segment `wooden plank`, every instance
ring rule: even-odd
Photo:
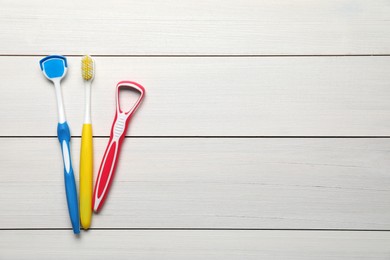
[[[95,135],[109,136],[115,109],[114,100],[115,86],[118,81],[128,79],[136,81],[144,85],[147,90],[147,96],[131,125],[128,134],[135,136],[331,136],[381,136],[390,134],[390,73],[390,57],[339,57],[287,58],[111,58],[96,58],[97,72],[92,91],[92,113]],[[51,83],[45,79],[39,69],[38,64],[40,57],[0,57],[0,66],[4,71],[0,88],[0,115],[1,121],[0,136],[56,136],[57,111],[54,90]],[[84,90],[80,72],[80,58],[69,58],[69,72],[62,85],[66,111],[73,135],[80,135],[84,108]]]
[[[0,44],[0,54],[38,54],[43,55],[49,53],[80,54],[85,53],[111,55],[190,55],[227,54],[261,55],[322,54],[390,54],[390,3],[385,0],[370,1],[366,0],[345,0],[291,1],[287,0],[269,1],[265,0],[221,1],[211,1],[171,0],[162,2],[149,0],[143,1],[117,0],[113,2],[79,1],[49,1],[41,0],[23,4],[8,0],[1,0],[0,29],[2,36]]]
[[[191,231],[186,230],[172,231],[162,230],[158,231],[152,230],[122,230],[110,231],[94,230],[83,232],[79,238],[74,237],[69,230],[37,231],[4,231],[0,232],[0,258],[5,259],[15,259],[28,258],[51,259],[68,259],[72,258],[93,259],[103,259],[107,258],[124,259],[130,258],[135,259],[283,259],[297,260],[302,259],[367,259],[384,260],[389,258],[390,254],[389,244],[390,240],[390,232],[338,232],[294,231]]]
[[[146,228],[261,228],[332,229],[390,229],[390,177],[389,173],[390,162],[388,158],[390,139],[197,139],[170,139],[130,138],[125,141],[115,179],[106,204],[99,215],[94,215],[92,227],[107,228]],[[63,228],[70,227],[65,199],[61,157],[56,138],[8,139],[3,137],[0,141],[0,156],[2,160],[2,177],[0,181],[0,209],[0,228]],[[95,139],[95,169],[99,166],[107,138]],[[74,139],[72,149],[76,172],[78,177],[79,139]]]

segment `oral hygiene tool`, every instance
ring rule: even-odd
[[[96,181],[93,200],[93,207],[95,212],[97,212],[101,209],[111,184],[114,174],[122,143],[126,135],[126,131],[131,118],[144,97],[145,93],[145,89],[140,84],[129,81],[122,81],[117,84],[116,91],[116,112],[110,134],[110,138],[101,163]],[[119,97],[121,88],[122,89],[136,90],[140,95],[130,110],[123,112],[120,106]]]
[[[60,82],[67,72],[67,59],[63,56],[55,55],[51,55],[40,60],[40,67],[47,79],[51,80],[54,83],[57,101],[58,113],[58,120],[57,131],[58,139],[61,145],[62,154],[64,166],[64,174],[66,195],[69,213],[74,233],[78,234],[80,233],[79,214],[77,194],[75,180],[72,165],[70,151],[70,141],[71,137],[68,125],[66,121],[64,109],[61,92]]]

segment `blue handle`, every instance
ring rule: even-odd
[[[70,152],[70,144],[69,144],[71,136],[70,135],[70,131],[67,122],[59,123],[57,127],[57,132],[59,141],[61,145],[62,152],[64,165],[64,171],[65,187],[68,207],[70,218],[72,223],[73,231],[76,235],[80,233],[79,213],[77,193],[76,185],[72,166]]]

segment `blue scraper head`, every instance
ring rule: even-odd
[[[41,69],[46,77],[51,80],[56,79],[60,79],[66,74],[67,68],[67,61],[66,57],[58,55],[50,55],[40,60],[40,65]]]

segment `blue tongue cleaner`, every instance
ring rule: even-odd
[[[40,65],[41,69],[46,77],[49,79],[61,78],[66,74],[67,62],[66,57],[58,55],[53,55],[45,57],[41,60],[40,61]]]

